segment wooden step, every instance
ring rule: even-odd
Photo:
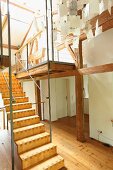
[[[22,160],[22,169],[25,169],[30,167],[34,165],[35,164],[39,164],[39,163],[48,159],[52,157],[57,155],[57,151],[56,146],[51,143],[50,143],[48,144],[47,144],[43,146],[37,148],[30,151],[26,152],[25,153],[20,155],[20,159]]]
[[[15,103],[21,103],[24,102],[22,103],[28,102],[28,97],[19,97],[15,98]],[[10,103],[10,99],[9,98],[5,98],[7,99],[4,99],[4,105],[8,105]]]
[[[6,79],[1,79],[0,85],[1,84],[7,84],[6,81],[9,83],[9,79],[5,80]],[[12,80],[12,84],[17,84],[18,82],[18,80],[14,79]]]
[[[30,150],[36,148],[45,144],[51,143],[50,142],[50,137],[49,133],[45,132],[40,134],[39,134],[32,136],[31,136],[27,138],[26,138],[16,141],[17,146],[18,150],[18,153],[21,154]]]
[[[4,73],[0,72],[0,76],[3,76],[3,74],[8,77],[9,77],[9,73],[7,72],[2,72]],[[13,74],[10,76],[15,77],[15,75]]]
[[[23,92],[23,89],[19,87],[20,88],[16,88],[12,89],[12,92]],[[9,91],[9,89],[7,88],[3,88],[5,89],[1,88],[0,91],[3,93],[8,93]]]
[[[38,134],[45,132],[45,125],[41,123],[37,123],[39,124],[36,124],[28,126],[22,128],[14,129],[13,131],[14,135],[14,139],[15,141],[18,140],[28,137]]]
[[[1,82],[6,82],[7,79],[7,83],[9,81],[9,77],[5,77],[6,79],[6,81],[2,75],[0,78]],[[15,82],[19,81],[15,79],[15,77],[12,77],[12,81],[17,81]]]
[[[18,92],[20,93],[16,92],[14,92],[13,95],[15,97],[25,97],[25,92],[20,92],[22,93]],[[2,97],[5,98],[9,98],[10,94],[9,96],[9,93],[2,93]]]
[[[20,83],[18,82],[19,83],[14,83],[12,84],[12,88],[16,88],[21,87]],[[2,87],[7,88],[7,84],[5,83],[1,83],[0,81],[0,88],[4,88]]]
[[[31,168],[28,170],[58,170],[64,167],[64,160],[60,155],[56,155],[58,156],[55,156],[42,163]]]
[[[35,115],[35,109],[27,109],[25,110],[13,111],[13,119],[16,119],[24,117],[31,116]],[[10,112],[7,112],[7,115],[9,121],[10,119]]]
[[[40,119],[38,115],[34,115],[32,116],[26,117],[15,119],[13,119],[13,127],[14,129],[23,127],[35,124],[40,122]]]
[[[13,107],[13,109],[14,111],[19,110],[29,109],[32,108],[32,104],[30,103],[19,103],[15,104],[14,102]],[[6,112],[9,112],[10,110],[10,105],[6,105],[5,108],[6,108]]]
[[[16,80],[12,82],[12,86],[19,86],[20,84],[18,80]],[[4,86],[3,85],[7,87],[7,84],[5,80],[1,81],[0,82],[0,87]],[[7,82],[8,82],[8,81],[7,80]]]

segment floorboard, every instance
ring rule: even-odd
[[[89,123],[87,115],[85,118],[85,134],[87,141],[86,143],[81,143],[76,140],[76,130],[75,117],[69,118],[64,118],[57,121],[52,124],[53,134],[53,143],[55,143],[58,147],[58,151],[61,156],[65,159],[65,164],[68,169],[69,170],[113,170],[113,150],[112,146],[111,148],[106,147],[102,144],[96,141],[89,138]]]
[[[70,117],[60,119],[57,121],[52,123],[53,137],[53,143],[57,145],[58,147],[58,152],[65,160],[65,164],[67,169],[70,170],[113,170],[113,151],[112,147],[110,148],[109,148],[94,140],[92,140],[88,137],[89,135],[88,118],[86,115],[85,120],[85,134],[87,141],[86,143],[81,143],[76,140],[76,130],[75,117],[69,118]],[[0,170],[11,170],[11,163],[10,144],[10,138],[9,134],[6,130],[2,130],[2,127],[0,122],[0,129],[1,127],[0,134]],[[48,124],[46,122],[46,127],[48,131],[49,129]],[[19,170],[16,167],[15,168],[15,170]]]

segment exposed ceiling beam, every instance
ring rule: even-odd
[[[99,73],[112,72],[113,72],[113,63],[109,63],[111,64],[108,64],[97,66],[87,68],[83,68],[78,70],[80,74],[86,75]]]
[[[31,9],[16,3],[14,3],[10,1],[9,3],[14,6],[17,7],[26,11],[34,14],[36,12],[32,10]],[[6,0],[1,0],[2,2],[6,3]]]
[[[3,21],[2,26],[2,30],[3,32],[6,27],[8,20],[8,19],[7,15],[5,15]]]
[[[33,41],[38,37],[40,36],[43,31],[39,31],[39,32],[29,39],[28,40],[19,50],[14,54],[16,54],[22,51],[25,47],[25,46]]]
[[[77,58],[77,57],[72,48],[71,45],[70,45],[66,43],[65,46],[70,54],[75,63],[75,66],[78,67]]]
[[[10,17],[13,21],[14,20],[18,22],[24,23],[25,24],[30,25],[30,23],[24,21],[14,18],[12,16]],[[2,16],[5,16],[7,14],[4,15],[3,13]]]
[[[20,47],[22,47],[27,37],[27,36],[29,33],[31,29],[33,22],[33,20],[29,27],[28,31],[26,32],[25,37],[24,37]]]
[[[65,43],[66,42],[62,43],[56,46],[56,49],[59,51],[64,49],[65,47],[66,49]],[[86,34],[84,33],[80,35],[80,41],[86,40],[87,38]],[[69,39],[66,43],[69,45],[73,45],[73,37],[71,35],[70,41]]]
[[[14,45],[11,45],[11,49],[14,50],[18,50],[18,47]],[[8,45],[7,44],[3,44],[3,48],[8,48]]]

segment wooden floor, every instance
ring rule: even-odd
[[[100,143],[97,142],[88,138],[89,134],[88,136],[88,119],[86,115],[85,120],[85,133],[87,140],[87,142],[85,143],[81,143],[76,140],[76,130],[75,117],[71,118],[66,118],[60,119],[60,120],[53,123],[53,143],[57,144],[59,153],[65,160],[65,164],[68,169],[69,170],[113,170],[113,149],[111,148],[106,147]]]
[[[72,118],[65,118],[61,119],[58,121],[54,122],[52,126],[53,128],[53,143],[57,145],[59,154],[65,159],[65,164],[68,170],[113,170],[113,149],[111,148],[106,147],[99,143],[95,141],[88,138],[88,120],[86,116],[85,129],[85,134],[87,139],[87,143],[81,143],[76,140],[76,132],[75,117]],[[10,142],[9,133],[5,130],[0,130],[0,170],[11,170],[10,147]],[[47,124],[47,128],[48,130],[48,126]],[[16,167],[15,170],[17,170]]]

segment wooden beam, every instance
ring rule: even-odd
[[[38,37],[40,36],[43,31],[40,31],[36,34],[25,43],[15,54],[19,53],[20,52],[24,49],[26,45],[33,41]]]
[[[73,59],[75,63],[75,66],[78,67],[77,58],[77,57],[72,48],[71,45],[70,45],[66,43],[66,45],[65,45],[70,54]]]
[[[9,18],[18,22],[25,23],[23,24],[31,25],[29,23],[18,19],[14,18],[12,16]],[[7,14],[4,15],[3,13],[2,16],[5,16]]]
[[[33,21],[32,21],[27,32],[26,33],[24,37],[20,47],[22,47],[30,31],[33,24]]]
[[[30,50],[29,57],[32,53],[34,44],[34,40],[33,40],[30,45]]]
[[[77,71],[75,70],[71,71],[68,71],[55,73],[51,73],[50,75],[50,79],[55,78],[68,77],[72,76],[76,76],[77,75]],[[48,79],[48,75],[47,74],[43,76],[38,76],[37,79],[40,80]]]
[[[108,64],[97,66],[86,68],[82,68],[78,70],[80,74],[86,75],[93,74],[102,73],[109,72],[113,72],[113,63],[109,63],[111,64]]]
[[[24,6],[20,5],[16,3],[14,3],[10,1],[9,4],[19,8],[26,11],[34,14],[36,12],[32,10],[31,9]],[[0,0],[5,3],[6,3],[6,0]]]
[[[2,31],[4,31],[6,27],[8,19],[7,15],[5,15],[3,20],[2,27]]]
[[[108,10],[107,10],[103,12],[99,15],[96,16],[90,20],[90,23],[94,29],[96,26],[97,19],[98,21],[99,26],[102,26],[103,25],[110,20],[112,20],[113,18],[113,7],[111,7],[111,16],[110,14]]]
[[[80,74],[78,70],[77,71],[77,76],[75,78],[75,90],[76,94],[75,92],[76,98],[76,119],[77,139],[78,140],[81,142],[85,142],[84,127],[84,106],[83,91],[83,75]],[[82,68],[83,66],[82,51],[82,41],[79,41],[79,68]]]
[[[66,49],[66,45],[65,44],[67,43],[69,45],[73,45],[73,37],[71,36],[69,41],[66,41],[66,43],[65,42],[60,44],[56,46],[56,49],[59,51],[64,49],[65,47]],[[80,41],[86,40],[87,38],[86,34],[84,33],[83,32],[80,36]]]
[[[18,47],[14,45],[11,45],[11,49],[14,50],[18,50]],[[3,44],[3,48],[8,48],[8,45],[7,44]]]

